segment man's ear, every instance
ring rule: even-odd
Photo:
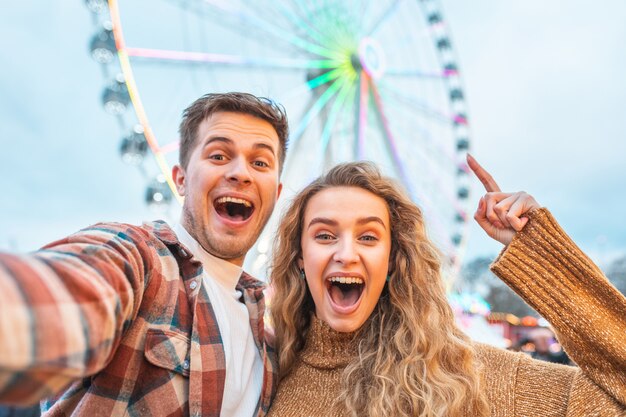
[[[176,186],[177,191],[180,196],[185,196],[185,177],[186,175],[184,169],[179,165],[175,165],[172,169],[172,177],[174,182]]]

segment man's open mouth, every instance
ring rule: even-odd
[[[363,279],[359,277],[331,277],[326,280],[327,289],[332,302],[338,306],[345,308],[355,305],[359,300],[365,287]]]
[[[215,200],[214,205],[216,210],[219,215],[232,221],[245,221],[251,216],[254,211],[254,206],[250,201],[234,197],[221,197]]]

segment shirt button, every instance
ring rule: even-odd
[[[190,365],[188,360],[185,360],[183,363],[183,368],[186,370],[188,370]]]
[[[195,290],[197,287],[198,283],[196,281],[192,281],[190,284],[190,286],[191,290]]]

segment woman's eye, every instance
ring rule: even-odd
[[[371,235],[365,235],[361,237],[362,240],[367,241],[376,241],[379,239],[375,236]]]
[[[315,235],[315,238],[319,240],[329,240],[333,239],[333,236],[331,234],[325,233],[319,233]]]

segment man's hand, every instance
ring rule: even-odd
[[[484,186],[487,193],[480,199],[474,218],[490,237],[506,245],[510,243],[517,232],[521,231],[528,221],[528,217],[523,215],[532,209],[540,207],[534,198],[525,192],[509,193],[503,193],[494,179],[472,156],[468,154],[467,159],[468,165]]]

